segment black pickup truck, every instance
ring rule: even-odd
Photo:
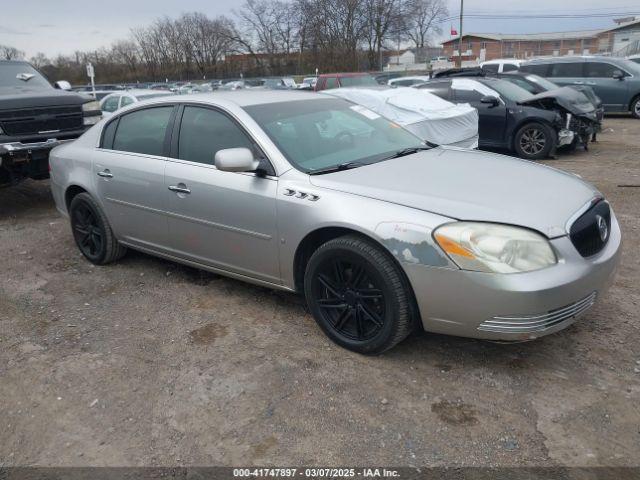
[[[62,89],[68,86],[68,82],[57,82],[55,87],[37,70],[27,62],[19,61],[0,61],[0,187],[14,185],[27,178],[40,179],[48,178],[49,173],[48,162],[50,149],[61,143],[75,139],[101,118],[100,104],[88,95],[69,92]]]

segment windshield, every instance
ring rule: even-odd
[[[425,148],[420,139],[396,124],[365,108],[340,99],[323,99],[301,100],[264,104],[245,107],[245,111],[255,120],[279,148],[293,166],[302,171],[309,173],[353,162],[366,164],[375,163],[385,159],[399,151],[408,148]]]
[[[368,75],[360,75],[356,76],[348,76],[340,77],[340,83],[341,87],[366,86],[377,86],[378,84],[372,76]]]
[[[488,86],[492,89],[496,91],[503,97],[515,102],[520,102],[525,101],[532,97],[533,95],[525,89],[505,80],[496,80],[486,84]]]
[[[36,70],[30,64],[23,62],[17,62],[7,61],[5,62],[0,62],[0,91],[7,93],[17,93],[35,91],[49,90],[53,89],[52,85]]]
[[[555,89],[559,88],[559,86],[548,80],[540,76],[531,74],[532,75],[527,75],[526,78],[530,81],[535,83],[539,85],[546,91]]]

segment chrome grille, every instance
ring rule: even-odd
[[[504,333],[527,333],[543,331],[575,317],[583,313],[595,303],[597,293],[593,291],[590,295],[576,302],[561,308],[556,309],[543,314],[519,316],[496,316],[480,324],[477,330]]]
[[[7,135],[17,136],[20,135],[30,135],[53,131],[71,131],[83,128],[83,120],[82,107],[78,105],[76,106],[63,106],[34,108],[4,111],[0,111],[0,125]]]

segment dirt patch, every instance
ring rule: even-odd
[[[448,424],[457,426],[462,425],[474,425],[478,423],[478,419],[476,417],[476,409],[471,405],[460,402],[452,402],[444,400],[431,405],[431,411],[437,414],[440,420]]]
[[[228,331],[227,326],[212,323],[194,330],[189,333],[193,343],[199,345],[211,345],[218,339],[227,335]]]

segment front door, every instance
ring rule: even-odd
[[[105,210],[110,223],[117,237],[126,242],[148,248],[157,249],[167,247],[167,223],[164,214],[164,201],[165,138],[174,107],[170,105],[139,110],[124,115],[111,121],[105,129],[101,146],[96,152],[92,166],[97,194]]]
[[[172,149],[172,156],[177,158],[168,159],[165,174],[165,192],[171,247],[176,256],[217,268],[275,283],[280,283],[276,213],[277,178],[270,176],[259,176],[254,173],[218,171],[214,165],[214,156],[217,151],[228,148],[246,147],[256,151],[256,146],[240,125],[223,112],[212,108],[186,105],[182,113],[177,138]]]
[[[629,103],[628,83],[625,79],[629,76],[627,72],[612,64],[604,62],[585,62],[585,85],[589,86],[593,89],[597,96],[601,98],[605,108],[609,111],[627,111]],[[613,75],[616,70],[622,72],[625,77],[621,78],[613,78]]]
[[[494,146],[501,147],[505,145],[505,133],[507,109],[499,94],[483,85],[476,86],[482,91],[472,89],[473,82],[459,82],[454,80],[452,87],[456,103],[468,103],[472,106],[477,109],[479,117],[478,131],[479,135],[479,144],[483,146]],[[481,99],[487,96],[492,96],[497,98],[499,102],[497,105],[492,104],[482,103]]]

